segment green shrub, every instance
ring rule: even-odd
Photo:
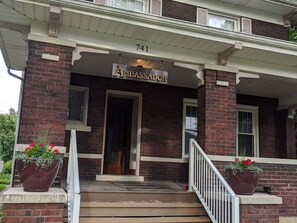
[[[4,190],[6,187],[6,185],[4,184],[0,184],[0,191]]]
[[[12,160],[10,160],[4,163],[4,164],[2,173],[5,174],[11,174],[12,162]]]
[[[5,161],[12,160],[14,144],[15,136],[16,116],[17,115],[0,114],[0,156],[3,161]]]
[[[290,29],[289,38],[292,42],[293,41],[297,42],[297,27],[295,26]]]
[[[0,184],[10,184],[10,174],[0,174]]]

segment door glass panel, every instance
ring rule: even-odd
[[[238,155],[241,156],[254,156],[254,149],[253,147],[254,143],[254,139],[253,141],[254,136],[252,135],[243,135],[239,134],[238,137]]]
[[[192,139],[196,139],[197,137],[197,107],[195,106],[191,106],[187,105],[186,108],[186,115],[185,132],[185,154],[188,154],[189,152],[189,140]]]
[[[84,92],[76,91],[72,91],[72,89],[69,93],[68,104],[68,112],[67,119],[70,120],[83,121],[84,102],[84,97],[85,93]]]

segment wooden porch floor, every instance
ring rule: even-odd
[[[114,182],[108,181],[82,181],[80,182],[81,192],[162,192],[166,193],[177,192],[183,192],[186,184],[182,183],[169,182],[161,181],[155,181],[133,182],[120,182],[116,181]]]

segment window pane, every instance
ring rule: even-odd
[[[252,135],[244,135],[238,134],[238,155],[241,156],[254,156],[254,147],[253,149],[254,141],[254,136]]]
[[[242,133],[253,134],[253,119],[252,112],[247,112],[239,111],[238,114],[238,129],[239,133]]]
[[[185,154],[188,154],[189,152],[189,140],[193,138],[194,139],[198,138],[197,137],[197,107],[195,106],[186,105],[186,109],[185,132]]]
[[[209,14],[208,17],[209,26],[220,28],[233,31],[236,29],[236,23],[237,23],[235,19],[234,20],[230,18],[222,16]]]
[[[75,91],[71,90],[69,93],[68,104],[68,114],[67,119],[70,120],[74,120],[83,121],[84,102],[84,92]]]
[[[114,7],[130,10],[132,11],[145,12],[147,11],[146,4],[147,6],[147,0],[110,0],[110,2],[109,4]]]

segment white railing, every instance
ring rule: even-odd
[[[194,190],[203,205],[209,216],[214,223],[239,223],[239,199],[233,191],[217,169],[210,160],[195,140],[191,139],[190,143],[189,164],[189,190]]]
[[[71,130],[70,146],[69,151],[68,169],[67,176],[67,181],[68,203],[68,223],[79,223],[80,200],[80,186],[79,177],[78,166],[77,145],[76,134],[76,130]]]

